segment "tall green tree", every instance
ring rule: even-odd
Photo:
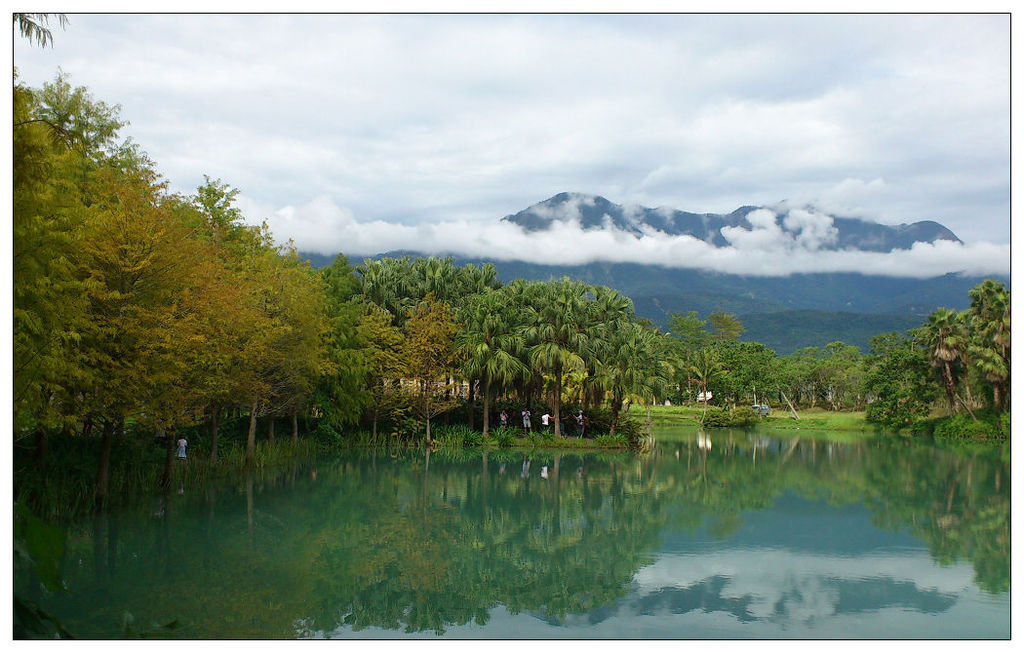
[[[358,327],[359,337],[366,345],[367,376],[366,383],[370,401],[369,405],[372,427],[372,436],[376,440],[378,428],[378,421],[381,416],[391,416],[403,406],[402,394],[398,389],[399,384],[408,374],[406,361],[403,356],[403,346],[404,336],[401,330],[393,324],[392,316],[384,309],[373,303],[366,306],[367,313],[361,317]]]
[[[463,327],[456,336],[456,343],[461,349],[465,358],[463,369],[467,378],[481,378],[483,386],[483,431],[485,438],[489,431],[489,403],[494,382],[506,384],[519,377],[526,375],[529,371],[517,356],[525,347],[525,341],[521,333],[516,332],[510,309],[510,303],[507,295],[498,290],[493,290],[475,296],[463,312]]]
[[[638,398],[651,404],[664,393],[673,371],[667,361],[665,345],[657,331],[632,322],[625,322],[609,335],[603,356],[598,367],[597,380],[609,393],[612,417],[609,435],[614,435],[625,400]]]
[[[870,396],[866,416],[868,421],[895,428],[902,428],[927,415],[933,401],[937,398],[939,389],[930,379],[930,368],[929,353],[918,340],[905,334],[893,333],[876,335],[869,342],[871,350],[866,360],[867,368],[864,384],[865,392]]]
[[[968,350],[976,368],[992,389],[993,397],[993,406],[996,412],[1002,412],[1004,405],[1004,398],[1008,395],[1010,376],[1010,294],[1000,282],[988,279],[969,291],[971,299],[971,306],[968,312],[969,325],[972,335]]]
[[[424,420],[427,443],[432,442],[431,431],[431,418],[456,406],[453,396],[455,372],[461,361],[455,343],[455,336],[460,326],[454,313],[448,305],[435,299],[429,294],[409,315],[404,328],[404,338],[401,351],[407,366],[410,381],[414,383],[413,392],[417,415]]]
[[[930,314],[925,325],[916,330],[917,337],[927,349],[931,365],[939,369],[941,377],[941,384],[947,398],[947,408],[950,415],[954,413],[957,382],[953,371],[955,362],[960,359],[961,352],[957,345],[956,335],[957,329],[957,316],[956,312],[946,308],[938,308]]]
[[[359,288],[359,280],[345,256],[340,253],[330,265],[321,272],[327,294],[325,306],[329,325],[326,346],[326,354],[332,365],[327,373],[321,375],[318,385],[318,395],[324,416],[337,428],[357,421],[363,409],[370,404],[371,398],[364,390],[370,368],[368,357],[369,343],[362,338],[358,329],[362,316],[366,311],[366,305],[356,299]]]
[[[584,305],[587,300],[588,286],[583,283],[565,278],[560,281],[534,286],[538,292],[533,298],[533,303],[526,308],[526,326],[522,332],[530,346],[528,350],[530,364],[533,369],[550,376],[553,384],[552,408],[555,421],[555,435],[560,436],[560,417],[563,377],[567,371],[582,371],[586,367],[584,357],[588,352],[590,339],[584,314]]]

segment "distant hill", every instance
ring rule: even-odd
[[[805,347],[822,347],[830,342],[838,341],[857,346],[863,354],[869,352],[868,342],[873,336],[894,331],[903,332],[922,325],[924,317],[911,315],[884,315],[830,311],[793,310],[774,313],[743,314],[738,316],[746,330],[740,340],[759,342],[774,350],[780,355],[786,355]]]
[[[694,213],[675,209],[617,205],[600,196],[564,192],[501,219],[521,226],[526,231],[545,231],[556,222],[578,221],[584,230],[598,230],[613,227],[641,237],[646,229],[672,236],[688,235],[718,247],[729,246],[729,241],[721,230],[726,227],[741,227],[748,230],[753,226],[748,217],[761,206],[743,206],[728,214]],[[857,249],[862,251],[887,252],[897,249],[908,249],[914,242],[961,241],[951,230],[934,221],[920,221],[909,224],[886,225],[855,218],[829,215],[835,232],[834,239],[825,239],[819,247],[828,250]],[[797,233],[807,226],[802,216],[811,213],[821,214],[812,207],[783,207],[771,207],[778,216],[778,223],[784,232]]]

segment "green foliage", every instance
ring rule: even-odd
[[[868,369],[864,383],[865,391],[874,397],[867,407],[866,419],[870,422],[897,429],[907,427],[928,414],[933,401],[938,397],[939,388],[931,382],[930,367],[926,353],[913,339],[898,333],[878,335],[871,340],[872,351],[867,360]]]
[[[950,417],[936,420],[933,429],[934,436],[939,438],[960,439],[991,440],[1003,437],[1000,431],[1001,426],[1000,417],[989,411],[976,413],[977,421],[966,413],[960,413]]]
[[[594,442],[597,446],[605,448],[623,448],[627,447],[630,441],[629,436],[624,433],[619,433],[615,435],[609,435],[607,434],[599,435],[594,438]]]
[[[511,447],[515,443],[516,433],[514,429],[508,427],[504,428],[499,427],[491,431],[490,436],[495,443],[500,447]]]
[[[478,446],[483,443],[483,436],[481,432],[461,424],[453,424],[451,425],[441,425],[433,428],[432,435],[437,445],[443,447]]]
[[[53,45],[52,31],[43,24],[48,24],[51,16],[55,16],[61,28],[66,28],[69,22],[65,14],[29,13],[13,13],[13,19],[23,37],[35,42],[39,46],[44,48],[48,45]]]
[[[704,417],[702,426],[706,427],[749,427],[758,422],[759,418],[757,414],[748,406],[740,406],[730,409],[709,409]]]
[[[628,441],[632,441],[642,436],[645,431],[639,419],[629,414],[622,414],[616,417],[610,408],[591,409],[586,415],[590,423],[585,436],[593,438],[610,434],[613,421],[617,419],[616,423],[615,434],[624,436]]]

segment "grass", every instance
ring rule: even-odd
[[[798,410],[799,420],[793,419],[788,408],[779,409],[775,408],[769,416],[757,421],[758,428],[764,428],[786,430],[816,430],[874,432],[876,428],[864,420],[864,411],[829,411],[819,408]],[[651,411],[652,426],[699,426],[704,407],[698,406],[652,406]],[[646,407],[631,407],[631,414],[635,417],[642,419],[646,418]]]

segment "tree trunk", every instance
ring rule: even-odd
[[[211,464],[217,464],[217,448],[219,424],[219,410],[217,406],[214,406],[212,410],[210,431],[211,437],[211,453],[210,458]]]
[[[256,423],[258,404],[258,399],[253,398],[250,414],[250,421],[245,454],[245,459],[247,463],[252,462],[254,458],[256,427]]]
[[[489,405],[490,383],[490,378],[488,377],[484,379],[483,398],[483,434],[485,439],[487,437],[489,428]]]
[[[612,418],[609,433],[610,438],[614,436],[621,408],[621,399],[613,396],[612,403]]]
[[[94,424],[92,416],[91,415],[86,418],[82,431],[81,437],[85,438],[89,437]]]
[[[468,400],[467,404],[468,414],[468,428],[474,429],[475,397],[474,387],[475,381],[471,379],[468,382]]]
[[[561,384],[562,386],[562,371],[561,366],[557,366],[555,375],[554,402],[553,408],[555,424],[554,425],[554,433],[555,437],[559,437],[561,433],[560,422]]]
[[[102,509],[105,498],[106,498],[109,484],[109,478],[110,458],[113,440],[113,432],[114,426],[112,422],[104,421],[103,436],[101,453],[98,463],[94,497],[97,509]]]
[[[174,460],[175,442],[174,437],[169,432],[165,438],[165,455],[164,468],[159,482],[159,486],[166,489],[170,486],[172,478]]]
[[[294,443],[298,443],[298,409],[294,407],[291,414],[292,422],[292,438]]]
[[[45,430],[41,427],[37,427],[35,431],[35,436],[33,460],[36,465],[39,465],[43,463],[46,457],[47,451],[47,438]]]
[[[952,377],[952,373],[948,362],[944,361],[943,366],[943,377],[947,398],[948,411],[950,416],[954,415],[955,405],[955,400],[954,396],[955,390],[955,385]]]
[[[793,405],[786,396],[784,392],[780,388],[780,393],[782,397],[786,402],[790,409],[793,417],[796,421],[800,419]]]

